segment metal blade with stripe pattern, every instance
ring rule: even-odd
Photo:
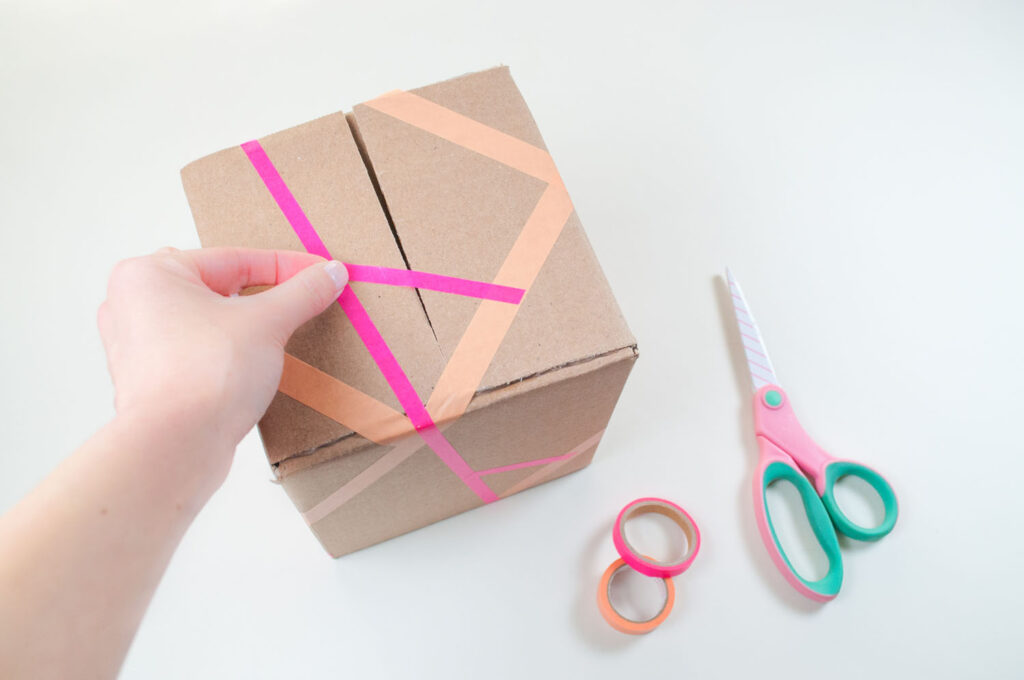
[[[768,384],[778,384],[772,364],[767,354],[761,334],[740,287],[730,269],[726,268],[726,277],[737,322],[741,341],[743,345],[752,382],[755,391]]]

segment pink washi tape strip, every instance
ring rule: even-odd
[[[431,290],[446,293],[513,304],[518,304],[526,291],[520,288],[413,270],[345,263],[350,282],[364,282]]]
[[[405,411],[417,433],[448,467],[485,503],[494,502],[499,498],[453,447],[437,427],[411,382],[351,287],[347,285],[337,301],[347,316]],[[283,179],[259,142],[254,140],[243,144],[242,149],[307,251],[328,259],[334,259]]]
[[[655,498],[642,498],[633,501],[623,508],[616,520],[613,530],[613,540],[618,553],[629,566],[640,573],[651,577],[670,578],[683,572],[691,565],[700,548],[700,532],[692,517],[679,506],[667,500]],[[634,517],[650,513],[657,513],[669,518],[679,526],[687,540],[687,549],[685,555],[678,561],[669,563],[657,561],[645,556],[631,545],[624,531],[625,524]]]

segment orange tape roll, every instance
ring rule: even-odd
[[[665,601],[660,611],[653,618],[643,621],[634,621],[619,614],[611,603],[610,588],[613,577],[621,569],[630,567],[621,557],[611,564],[605,571],[601,578],[597,593],[598,608],[609,625],[620,632],[633,635],[642,635],[650,632],[663,623],[670,613],[674,605],[675,599],[675,591],[674,584],[671,578],[662,578],[665,589]]]

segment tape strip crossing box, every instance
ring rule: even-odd
[[[280,389],[258,427],[274,474],[327,551],[338,557],[588,466],[637,355],[637,346],[619,310],[534,121],[507,68],[495,68],[407,92],[395,91],[357,106],[201,159],[183,168],[182,177],[202,245],[304,250],[317,240],[336,259],[375,271],[412,270],[479,282],[516,293],[517,302],[363,280],[354,280],[336,305],[298,330],[289,343]]]

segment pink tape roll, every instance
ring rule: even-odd
[[[613,541],[620,556],[629,566],[640,573],[651,577],[668,578],[678,575],[690,567],[700,548],[700,532],[692,517],[679,506],[667,500],[655,498],[642,498],[633,501],[624,507],[617,517],[613,530]],[[645,556],[631,545],[625,535],[624,526],[630,520],[640,514],[657,513],[669,518],[679,526],[687,540],[687,552],[679,561],[671,563],[660,562]]]

